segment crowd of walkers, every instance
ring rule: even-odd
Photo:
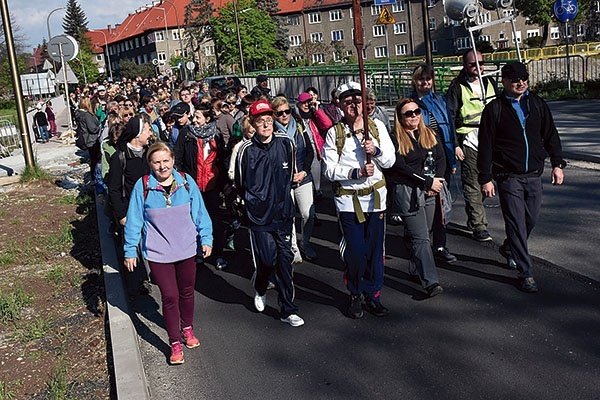
[[[361,319],[364,310],[382,318],[390,313],[380,299],[384,276],[386,213],[393,224],[404,224],[404,242],[410,254],[408,272],[430,298],[443,292],[435,263],[458,261],[445,244],[451,206],[447,184],[457,169],[457,162],[473,152],[473,134],[486,102],[492,102],[493,96],[477,105],[464,104],[480,94],[478,71],[471,68],[471,58],[481,55],[473,52],[465,54],[463,75],[468,77],[467,88],[455,87],[450,92],[460,96],[461,103],[433,92],[434,71],[427,64],[414,69],[412,95],[398,101],[392,122],[378,105],[375,91],[347,81],[331,92],[331,102],[321,105],[317,88],[306,88],[292,98],[270,92],[268,76],[260,75],[251,91],[245,86],[211,89],[203,82],[171,82],[166,78],[126,80],[118,84],[91,85],[72,95],[70,104],[77,127],[78,146],[89,150],[91,178],[110,218],[124,267],[123,272],[130,295],[146,291],[151,279],[161,291],[165,324],[171,347],[171,364],[183,363],[182,345],[192,348],[200,344],[193,331],[196,266],[208,264],[219,270],[230,268],[225,249],[236,250],[236,232],[242,225],[248,229],[254,273],[251,280],[255,292],[254,305],[258,312],[265,311],[268,289],[276,288],[281,321],[295,327],[304,325],[294,298],[293,265],[320,257],[311,240],[313,229],[319,224],[314,200],[323,196],[322,184],[331,181],[340,235],[339,253],[345,267],[344,281],[349,292],[347,316]],[[524,292],[538,291],[531,272],[525,241],[535,222],[536,214],[522,227],[514,216],[507,218],[507,238],[501,250],[509,268],[518,270]],[[517,102],[512,108],[523,121],[536,112],[518,104],[524,94],[529,99],[524,72],[519,66],[502,70],[504,96]],[[485,190],[478,197],[494,195],[487,179],[494,172],[493,179],[540,178],[539,159],[534,172],[517,170],[498,177],[488,163],[478,176],[476,158],[474,175]],[[562,157],[557,132],[549,127],[540,146],[552,156],[554,183],[562,184]],[[487,232],[473,221],[473,239],[481,241],[492,239]],[[508,203],[501,193],[504,214],[510,216],[516,202]],[[486,162],[498,163],[494,151],[486,151]],[[545,123],[553,124],[544,107],[539,106]],[[495,138],[483,141],[502,140],[502,129],[494,129]],[[497,120],[488,116],[488,126]]]

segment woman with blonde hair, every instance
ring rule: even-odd
[[[391,136],[397,151],[396,161],[387,176],[394,186],[393,201],[396,210],[404,222],[405,231],[404,236],[408,243],[411,255],[409,266],[409,274],[413,280],[420,282],[430,298],[444,292],[440,285],[430,241],[430,232],[433,220],[436,196],[442,188],[446,164],[443,146],[436,138],[435,132],[424,124],[421,114],[423,112],[412,98],[404,98],[395,107],[395,135]]]
[[[100,143],[99,139],[100,131],[100,124],[98,118],[95,116],[90,99],[87,97],[82,97],[79,102],[79,110],[76,112],[77,128],[76,134],[78,138],[83,137],[83,139],[79,142],[83,145],[82,149],[87,149],[90,157],[90,177],[92,184],[95,184],[94,173],[96,165],[101,160]]]

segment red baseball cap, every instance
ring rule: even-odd
[[[250,108],[249,112],[250,116],[254,116],[267,113],[272,114],[273,110],[270,103],[266,100],[257,100],[259,101],[254,102]]]

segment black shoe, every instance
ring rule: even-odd
[[[222,270],[228,267],[228,263],[224,258],[220,257],[216,259],[215,264],[215,268],[218,270]]]
[[[356,319],[362,318],[363,316],[362,303],[362,296],[360,295],[351,295],[350,298],[350,305],[348,309],[348,314],[351,318]]]
[[[368,312],[378,317],[384,317],[390,314],[389,310],[385,307],[379,302],[373,300],[369,297],[365,298],[364,307]]]
[[[483,229],[483,230],[474,231],[472,235],[473,239],[474,239],[480,242],[492,241],[493,240],[491,236],[487,230]]]
[[[507,263],[507,267],[510,269],[517,269],[517,265],[509,249],[509,247],[503,244],[499,247],[499,251],[500,255],[506,259]]]
[[[425,290],[426,290],[429,297],[433,297],[438,295],[442,293],[444,291],[443,290],[442,286],[438,283],[434,283],[426,288]]]
[[[521,290],[527,293],[534,293],[539,291],[537,284],[534,279],[533,277],[527,277],[525,278],[521,278],[520,280],[520,284]]]
[[[447,248],[443,247],[441,247],[433,251],[433,253],[434,257],[449,264],[453,263],[457,261],[457,257],[450,253]]]
[[[390,218],[390,225],[397,226],[402,224],[403,223],[402,218],[398,215],[392,215]]]

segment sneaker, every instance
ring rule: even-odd
[[[170,364],[173,365],[183,364],[184,363],[183,352],[183,348],[181,342],[175,342],[171,344]]]
[[[254,299],[254,303],[255,307],[258,312],[263,312],[265,308],[266,298],[266,293],[262,296],[257,292],[256,291]]]
[[[316,251],[310,246],[306,246],[303,250],[303,255],[305,260],[310,261],[314,260],[318,257]]]
[[[224,258],[220,257],[216,259],[215,264],[215,268],[218,270],[222,270],[228,267],[228,263]]]
[[[492,241],[493,240],[491,236],[487,230],[483,229],[483,230],[474,231],[472,235],[473,239],[474,239],[480,242]]]
[[[302,257],[299,251],[296,250],[294,253],[293,264],[302,263],[303,261]]]
[[[443,292],[443,288],[442,287],[439,283],[435,283],[424,289],[426,290],[429,297],[433,297],[438,295],[442,293]]]
[[[360,295],[351,295],[350,298],[350,305],[348,309],[348,314],[351,318],[356,319],[362,318],[363,316],[362,301],[362,296]]]
[[[369,297],[365,299],[365,301],[364,306],[367,311],[374,315],[378,317],[384,317],[388,315],[389,315],[389,309],[388,309],[381,304],[381,302],[375,301]]]
[[[275,289],[276,285],[271,281],[268,282],[267,290]]]
[[[539,291],[537,284],[534,279],[533,277],[528,277],[520,279],[521,290],[527,293],[534,293]]]
[[[503,244],[499,247],[499,251],[500,255],[506,259],[507,263],[507,267],[510,269],[517,269],[517,265],[510,251],[508,246]]]
[[[287,323],[293,327],[296,327],[301,326],[304,324],[304,320],[296,314],[292,314],[285,318],[280,318],[281,321]]]
[[[182,336],[184,340],[184,342],[187,348],[191,349],[199,346],[200,343],[198,339],[194,335],[192,326],[191,326],[184,328],[182,331]]]
[[[450,253],[447,248],[444,247],[440,247],[433,251],[434,257],[449,264],[453,263],[457,261],[457,257]]]

